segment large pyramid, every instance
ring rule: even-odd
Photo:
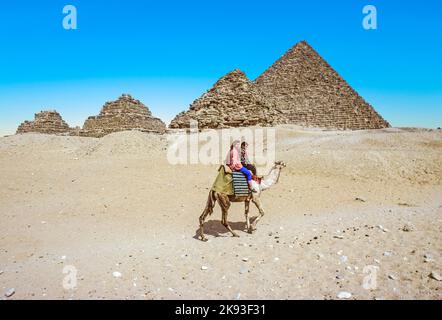
[[[199,129],[236,127],[243,126],[265,126],[274,125],[279,116],[277,109],[259,93],[256,87],[246,76],[241,70],[237,69],[220,78],[213,87],[197,100],[193,102],[188,111],[179,114],[171,121],[170,128],[174,129],[181,128],[189,128],[190,120],[197,120]]]
[[[165,133],[166,128],[165,124],[160,119],[153,117],[151,112],[144,104],[127,94],[124,94],[115,101],[107,102],[103,107],[99,115],[89,117],[85,122],[83,128],[80,132],[80,136],[97,137],[102,137],[110,133],[129,130],[137,130],[145,132]]]
[[[294,46],[254,81],[266,98],[274,102],[279,110],[285,114],[279,119],[278,123],[292,123],[307,126],[357,130],[362,129],[377,129],[391,126],[368,103],[351,88],[348,84],[307,42],[303,41]]]
[[[33,132],[33,133],[56,134],[66,135],[67,134],[71,134],[72,130],[67,123],[63,120],[61,116],[57,111],[53,110],[43,111],[36,113],[33,121],[26,121],[19,125],[17,129],[17,134],[28,133]]]

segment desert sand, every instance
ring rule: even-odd
[[[172,166],[166,160],[167,136],[135,132],[114,133],[101,139],[28,134],[0,138],[0,295],[7,299],[340,299],[442,299],[442,282],[437,280],[442,273],[442,130],[392,129],[351,132],[309,130],[290,126],[277,127],[277,159],[287,162],[278,184],[261,196],[266,213],[254,234],[245,233],[244,204],[233,204],[229,216],[230,224],[241,236],[233,239],[220,223],[221,214],[218,205],[204,227],[210,242],[205,243],[197,240],[198,218],[204,208],[209,190],[216,176],[217,166],[192,165]],[[63,288],[65,266],[78,272],[76,288]],[[252,205],[251,216],[257,215],[257,209]]]

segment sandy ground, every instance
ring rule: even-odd
[[[392,129],[377,131],[347,132],[310,131],[287,126],[277,128],[277,159],[287,163],[279,184],[261,196],[266,213],[253,236],[244,232],[243,204],[233,204],[229,217],[232,227],[239,232],[241,238],[232,238],[220,223],[219,206],[205,224],[209,243],[196,240],[198,218],[204,207],[209,189],[216,175],[216,166],[171,166],[166,160],[166,137],[134,132],[113,134],[101,139],[51,136],[32,134],[0,138],[0,295],[14,287],[14,294],[6,299],[336,299],[340,292],[349,292],[352,299],[442,299],[442,283],[429,275],[442,274],[442,131]],[[64,289],[63,285],[77,270],[75,289]],[[258,210],[252,206],[252,217]]]

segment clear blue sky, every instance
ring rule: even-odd
[[[44,109],[57,109],[71,126],[81,125],[87,116],[98,114],[105,101],[116,99],[122,93],[130,93],[145,103],[153,113],[167,122],[177,113],[186,109],[190,103],[208,89],[219,77],[235,68],[241,68],[253,80],[294,44],[301,40],[306,40],[368,101],[388,120],[395,126],[442,127],[442,2],[438,0],[409,1],[403,0],[336,0],[280,1],[233,0],[213,1],[62,0],[30,1],[18,0],[0,3],[0,135],[13,133],[19,123],[26,119],[32,120],[34,113]],[[362,28],[362,7],[368,4],[376,5],[378,12],[378,31],[367,31]],[[78,30],[62,29],[62,8],[68,4],[76,5],[78,12]]]

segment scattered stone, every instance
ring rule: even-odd
[[[240,300],[241,296],[241,293],[239,293],[235,296],[235,300]]]
[[[122,274],[120,272],[116,271],[111,274],[116,278],[118,278],[122,277]]]
[[[344,237],[340,235],[336,235],[332,238],[340,239],[344,239]]]
[[[244,262],[248,262],[249,260],[250,259],[243,257],[245,258],[242,258],[243,263]]]
[[[407,232],[411,232],[415,230],[414,226],[413,225],[408,223],[409,224],[404,225],[402,229],[402,231]]]
[[[392,256],[392,253],[388,251],[387,251],[382,254],[385,256]]]
[[[410,207],[414,206],[413,205],[406,203],[398,203],[399,206]]]
[[[424,262],[427,263],[433,262],[434,260],[431,254],[425,254],[424,257]]]
[[[206,266],[201,266],[201,270],[204,270],[202,271],[207,270],[208,270],[208,267]]]
[[[442,277],[438,272],[434,271],[433,270],[429,276],[431,278],[438,281],[442,281]]]
[[[346,263],[348,261],[348,257],[346,256],[341,256],[340,259],[341,263]]]
[[[15,293],[15,289],[13,288],[11,288],[7,290],[4,295],[9,298],[10,297],[14,295]]]
[[[356,197],[355,200],[358,201],[362,202],[366,202],[366,199],[362,197]]]
[[[352,296],[352,294],[348,292],[342,291],[343,292],[339,292],[337,296],[338,299],[350,299]]]
[[[390,231],[389,230],[385,228],[381,225],[376,226],[382,231],[386,233]]]
[[[388,278],[392,280],[397,280],[397,277],[395,275],[390,274],[389,273]]]
[[[245,274],[249,272],[248,268],[244,267],[241,267],[240,272],[240,274]]]

